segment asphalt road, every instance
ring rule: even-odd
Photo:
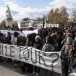
[[[3,60],[5,61],[0,61],[0,76],[33,76],[32,73],[28,73],[30,72],[26,73],[28,72],[24,73],[19,69],[19,67],[14,67],[14,63],[12,62],[7,62],[7,60]],[[46,73],[46,75],[45,76],[51,76],[52,76],[52,75],[49,74],[52,74],[52,73],[48,71],[48,72],[45,70],[46,71],[42,70],[41,71],[39,76],[44,76],[44,74]],[[53,73],[53,76],[60,76],[61,76],[61,75],[54,73]]]
[[[27,73],[23,73],[18,67],[14,67],[14,65],[11,61],[11,63],[3,61],[4,62],[0,62],[0,76],[32,76],[32,74]]]

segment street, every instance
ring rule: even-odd
[[[21,71],[18,67],[14,67],[14,65],[11,61],[10,63],[8,62],[2,61],[4,62],[0,62],[0,76],[33,76],[28,73],[25,73],[21,72]]]

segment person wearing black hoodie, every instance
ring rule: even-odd
[[[38,35],[36,35],[35,40],[34,47],[37,49],[42,50],[43,44],[41,37]],[[40,68],[39,68],[35,66],[33,66],[33,74],[37,76],[38,76],[40,72]]]

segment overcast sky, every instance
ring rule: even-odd
[[[51,8],[56,8],[62,6],[66,6],[68,10],[69,14],[71,14],[71,11],[76,8],[76,0],[0,0],[0,21],[4,20],[5,18],[6,20],[6,14],[7,4],[9,6],[12,13],[13,19],[18,21],[19,20],[20,20],[27,17],[32,18],[43,17],[43,15],[48,14],[48,13]]]

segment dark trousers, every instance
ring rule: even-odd
[[[64,69],[65,73],[65,76],[68,76],[68,65],[65,65],[65,71]]]

